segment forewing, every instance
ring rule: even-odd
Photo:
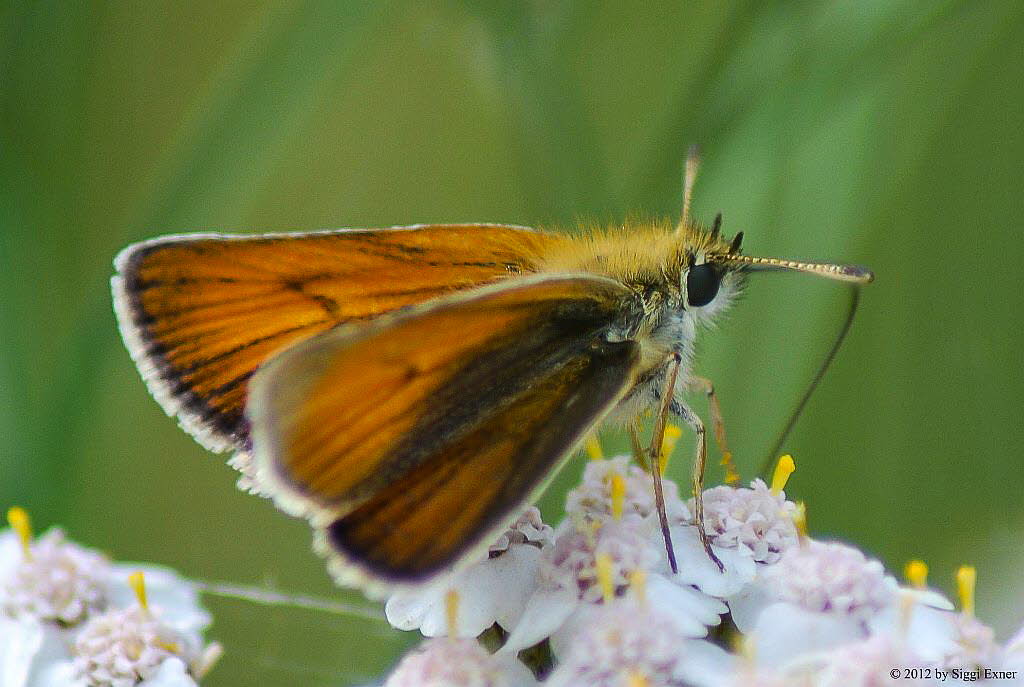
[[[247,449],[248,429],[244,416],[248,382],[257,368],[276,352],[344,322],[367,320],[387,312],[516,274],[530,272],[546,246],[562,238],[520,227],[493,225],[428,225],[374,230],[343,230],[311,233],[241,236],[205,234],[164,237],[127,247],[114,261],[118,273],[112,280],[116,310],[122,335],[150,390],[169,415],[176,415],[185,429],[211,450]]]
[[[324,529],[325,542],[348,563],[377,578],[401,581],[424,579],[460,559],[527,503],[557,464],[631,386],[638,358],[637,343],[608,336],[632,310],[632,293],[616,281],[584,276],[532,277],[454,297],[365,327],[349,327],[326,333],[278,356],[256,375],[249,410],[260,477],[285,510],[307,516]]]

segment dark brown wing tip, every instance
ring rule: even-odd
[[[244,432],[218,425],[218,415],[206,403],[183,384],[178,373],[166,358],[163,346],[151,336],[148,328],[153,320],[141,303],[141,281],[137,272],[143,259],[161,246],[197,237],[197,235],[163,237],[130,245],[115,257],[114,266],[118,273],[111,278],[111,286],[114,311],[122,339],[148,390],[167,415],[177,419],[180,427],[207,449],[214,452],[243,451],[248,449],[248,442]]]

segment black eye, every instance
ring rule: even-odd
[[[721,275],[712,265],[706,263],[693,266],[687,274],[687,299],[690,306],[697,307],[706,305],[712,301],[719,290]]]

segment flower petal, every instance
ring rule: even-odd
[[[728,610],[727,606],[719,600],[712,598],[689,587],[680,586],[657,574],[652,574],[647,578],[646,589],[647,603],[665,612],[675,621],[683,635],[697,638],[707,636],[707,625],[718,625],[721,620],[720,615]]]
[[[0,581],[4,580],[10,573],[22,560],[22,545],[16,534],[11,528],[0,531]],[[4,585],[0,583],[0,601],[3,597],[3,589]]]
[[[568,619],[579,604],[577,592],[574,588],[539,588],[528,600],[518,621],[501,649],[502,652],[518,651],[534,645],[553,634]]]
[[[43,629],[40,622],[31,618],[16,620],[0,617],[0,666],[0,687],[24,687],[28,682],[28,678],[35,658],[43,642]]]
[[[760,664],[768,666],[780,666],[803,655],[832,648],[866,637],[857,621],[846,615],[808,611],[794,604],[783,602],[769,604],[761,613],[754,630],[749,636],[752,642],[755,659]]]
[[[909,596],[918,604],[937,609],[951,611],[955,608],[954,604],[950,601],[941,593],[931,589],[918,589],[910,587],[901,587],[899,593]]]
[[[396,592],[389,597],[385,605],[385,616],[391,626],[400,630],[409,631],[418,629],[422,624],[432,605],[436,603],[437,590],[432,588],[428,590],[413,590]]]
[[[716,687],[727,683],[727,678],[736,671],[737,658],[720,647],[708,641],[694,640],[685,641],[681,651],[686,659],[678,664],[674,676],[686,684],[695,687]]]
[[[501,556],[488,560],[485,564],[492,568],[496,577],[501,583],[484,592],[488,592],[494,597],[495,603],[494,620],[507,630],[516,626],[523,615],[527,601],[538,588],[538,571],[540,563],[541,550],[535,546],[525,545],[513,545]]]
[[[500,555],[482,561],[458,573],[455,577],[423,589],[417,589],[394,593],[385,604],[385,613],[389,623],[398,630],[419,630],[427,637],[447,636],[448,632],[445,599],[449,589],[458,594],[456,629],[458,637],[476,637],[496,622],[508,630],[517,623],[530,596],[537,587],[537,576],[541,552],[538,547],[527,544],[512,544]]]
[[[171,657],[165,660],[150,678],[138,683],[139,687],[197,687],[197,683],[188,675],[185,664],[179,659]]]
[[[56,662],[38,666],[38,669],[33,671],[28,687],[91,687],[85,679],[78,676],[71,660],[63,660]]]
[[[956,613],[920,604],[916,604],[909,609],[901,610],[897,604],[884,609],[867,622],[872,634],[902,637],[908,649],[924,661],[941,662],[947,657],[959,653],[960,649],[957,643]]]
[[[756,577],[757,565],[753,560],[734,549],[728,549],[715,546],[711,548],[724,566],[724,572],[708,557],[700,540],[696,528],[691,526],[671,527],[671,534],[678,564],[678,574],[672,578],[678,583],[692,585],[709,595],[722,598],[735,594]]]
[[[763,584],[755,583],[744,587],[737,593],[726,598],[733,622],[742,634],[748,634],[753,631],[763,609],[775,600]]]
[[[445,588],[430,605],[423,620],[420,630],[427,637],[449,636],[448,618],[445,599],[448,589],[454,589],[458,595],[457,615],[455,621],[455,636],[465,638],[476,637],[494,623],[498,601],[494,592],[502,586],[503,582],[495,567],[479,564],[458,575],[449,587]]]

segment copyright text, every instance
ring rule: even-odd
[[[986,668],[972,669],[955,668],[945,669],[926,667],[917,667],[913,668],[893,668],[889,671],[889,675],[893,680],[908,679],[927,679],[940,681],[951,680],[958,680],[968,682],[983,680],[1016,680],[1019,671],[994,670]]]

